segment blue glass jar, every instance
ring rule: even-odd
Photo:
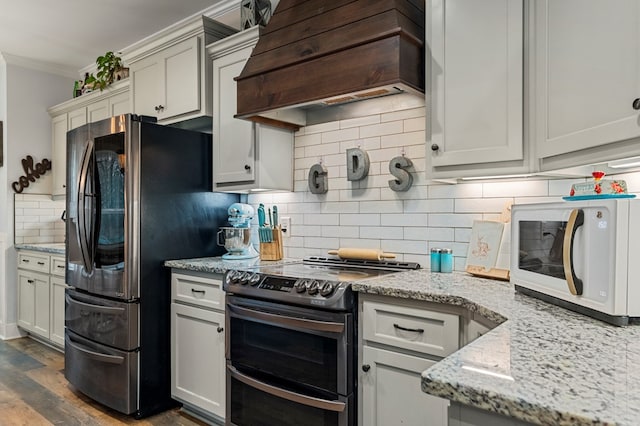
[[[430,252],[430,266],[431,272],[440,272],[441,264],[441,249],[437,248],[432,248]]]
[[[453,253],[452,249],[444,248],[446,249],[441,249],[440,258],[440,272],[447,273],[451,273],[453,270]]]

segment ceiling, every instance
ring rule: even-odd
[[[217,4],[229,3],[229,0],[108,0],[98,1],[58,0],[0,0],[0,53],[58,65],[65,69],[77,71],[94,63],[96,58],[108,51],[118,51],[172,24]],[[234,23],[222,21],[229,25]]]

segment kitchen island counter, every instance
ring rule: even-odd
[[[354,283],[353,287],[357,292],[433,302],[463,307],[500,325],[422,373],[422,391],[461,404],[537,424],[570,425],[636,425],[640,416],[640,326],[616,327],[515,292],[513,284],[481,278],[458,272],[453,274],[431,273],[427,270],[417,270]]]

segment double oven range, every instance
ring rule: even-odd
[[[317,257],[309,257],[300,262],[228,271],[224,277],[224,289],[226,293],[226,379],[227,383],[226,424],[239,426],[254,425],[310,426],[331,425],[343,426],[356,424],[357,368],[357,305],[356,294],[351,287],[352,282],[381,276],[399,271],[420,268],[416,263],[355,261]]]

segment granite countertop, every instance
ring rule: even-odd
[[[65,243],[25,243],[21,244],[15,244],[15,248],[18,250],[29,250],[61,255],[65,255]]]
[[[538,424],[569,425],[637,425],[640,418],[640,326],[616,327],[515,292],[510,283],[479,278],[463,273],[446,274],[417,270],[356,283],[352,286],[358,292],[429,301],[464,307],[478,313],[500,325],[436,364],[422,373],[422,391],[467,405]]]
[[[223,273],[229,270],[244,269],[268,265],[297,262],[301,259],[287,258],[276,261],[269,261],[261,260],[257,257],[251,259],[235,260],[227,260],[220,257],[204,257],[206,258],[187,259],[169,260],[165,261],[164,265],[170,268],[212,273]]]

